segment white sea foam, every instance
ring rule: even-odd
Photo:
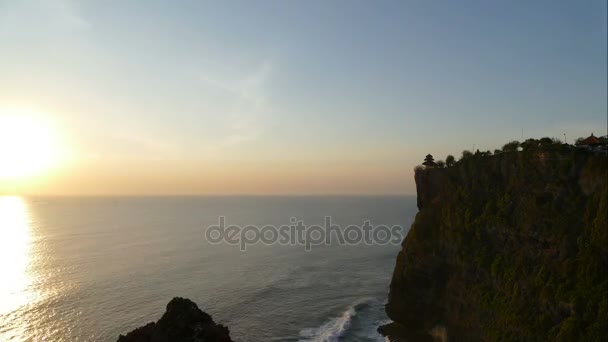
[[[348,308],[339,316],[331,319],[318,328],[309,328],[305,329],[300,332],[300,342],[337,342],[351,326],[352,320],[357,314],[357,308],[369,300],[368,299],[364,299],[357,302]]]
[[[387,319],[387,320],[378,321],[374,321],[370,328],[368,336],[369,339],[374,341],[381,342],[390,342],[389,338],[387,337],[382,336],[377,330],[379,326],[385,325],[392,322],[392,321]]]

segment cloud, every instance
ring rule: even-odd
[[[238,148],[259,139],[268,127],[268,121],[272,108],[268,86],[276,66],[265,55],[252,58],[219,49],[208,51],[204,40],[183,44],[176,38],[182,23],[177,22],[161,29],[140,21],[134,28],[115,18],[98,16],[87,18],[87,9],[93,13],[95,5],[71,0],[40,0],[0,1],[0,53],[7,62],[0,66],[0,90],[9,89],[0,98],[0,102],[22,97],[70,117],[76,142],[92,154],[108,157],[112,155],[151,159],[163,156],[181,159],[214,157],[239,152]],[[118,40],[105,40],[116,32],[126,32]],[[31,93],[45,95],[34,98]]]
[[[235,80],[229,80],[211,77],[207,74],[201,75],[201,81],[206,84],[221,90],[229,94],[231,98],[231,103],[221,115],[227,117],[227,131],[223,138],[209,149],[217,150],[222,147],[232,146],[257,139],[262,133],[264,129],[264,124],[271,110],[266,91],[266,86],[269,78],[273,70],[273,66],[271,62],[267,60],[261,63],[253,70],[246,73],[246,76]]]

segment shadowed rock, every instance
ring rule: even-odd
[[[196,304],[190,300],[185,298],[175,297],[167,304],[166,311],[157,323],[151,322],[130,332],[126,335],[120,335],[117,342],[232,342],[230,337],[228,328],[214,322],[210,315],[200,310]]]

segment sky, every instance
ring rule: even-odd
[[[548,136],[573,141],[576,137],[607,134],[607,9],[605,0],[571,1],[213,1],[144,1],[0,0],[0,112],[31,113],[54,128],[66,157],[43,175],[26,179],[0,179],[0,192],[47,195],[271,194],[414,194],[413,168],[429,153],[442,160],[449,154],[459,156],[464,149],[494,150],[513,139]]]

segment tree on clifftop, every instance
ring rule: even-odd
[[[462,156],[460,160],[465,160],[474,156],[472,152],[467,150],[463,150],[465,151],[462,151]]]
[[[448,155],[445,160],[447,167],[452,167],[455,163],[455,159],[453,155]]]
[[[517,141],[511,141],[503,146],[503,152],[508,152],[517,151],[520,146],[520,143]]]

